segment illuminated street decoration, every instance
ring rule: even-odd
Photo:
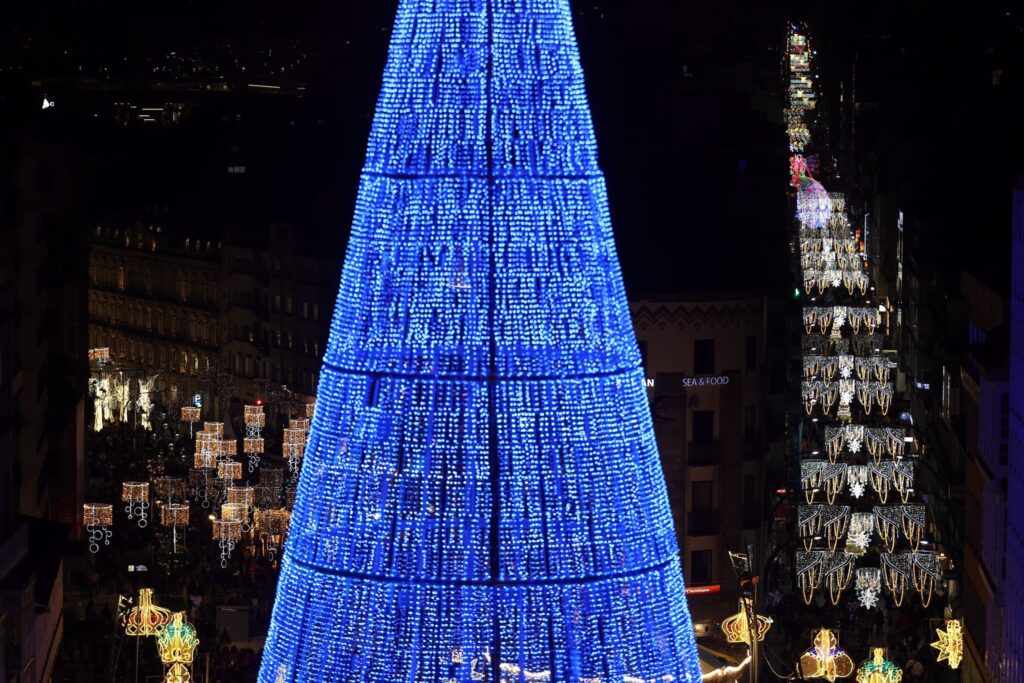
[[[168,623],[162,628],[157,636],[158,653],[162,662],[167,668],[164,683],[188,683],[191,679],[189,668],[194,660],[194,653],[199,644],[195,628],[186,620],[184,612],[175,612]]]
[[[849,528],[847,536],[848,547],[851,545],[861,552],[865,551],[870,545],[874,529],[874,516],[870,513],[856,512],[851,515]]]
[[[884,658],[885,652],[883,648],[876,647],[871,649],[871,658],[863,662],[857,672],[857,683],[900,683],[903,677],[901,669],[892,662]]]
[[[880,554],[882,575],[886,586],[890,592],[897,607],[901,607],[905,597],[906,586],[912,581],[913,563],[912,553],[890,553],[884,552]]]
[[[113,506],[108,504],[87,503],[83,505],[83,519],[82,524],[88,533],[89,551],[94,554],[99,552],[101,543],[109,546],[112,535],[111,527],[113,523]]]
[[[246,431],[246,435],[243,441],[243,451],[247,454],[248,470],[251,473],[255,472],[260,462],[260,456],[264,451],[265,444],[262,435],[262,430],[265,425],[265,416],[262,405],[245,405],[243,414]]]
[[[126,503],[125,511],[129,520],[137,519],[137,523],[140,528],[145,528],[148,524],[148,508],[150,507],[149,496],[149,482],[124,482],[122,485],[122,502]]]
[[[638,351],[619,269],[567,0],[498,3],[493,0],[410,0],[400,4],[369,146],[311,425],[260,674],[263,683],[340,680],[434,682],[441,680],[522,681],[699,681],[699,665]]]
[[[758,641],[763,641],[766,634],[772,624],[771,618],[754,614],[752,602],[749,598],[741,598],[739,604],[739,611],[722,622],[721,627],[729,643],[744,643],[750,647],[752,632]]]
[[[169,503],[163,505],[160,509],[160,520],[162,525],[171,528],[172,532],[172,552],[177,553],[178,528],[188,528],[189,518],[189,504],[179,504]]]
[[[255,530],[260,540],[260,549],[273,563],[282,545],[287,532],[290,515],[286,509],[256,510],[254,517]]]
[[[855,588],[860,605],[867,609],[877,608],[882,586],[881,569],[873,567],[863,567],[856,569],[855,575]]]
[[[189,435],[192,439],[194,424],[200,421],[201,415],[201,408],[194,406],[181,406],[181,421],[189,423]]]
[[[171,615],[170,611],[157,605],[152,602],[153,589],[143,588],[139,590],[137,603],[124,616],[122,621],[126,636],[134,637],[143,637],[154,636],[170,621]]]
[[[962,660],[963,652],[963,641],[962,624],[960,620],[945,620],[945,630],[936,629],[937,641],[931,643],[931,647],[939,651],[935,659],[940,662],[945,661],[950,668],[957,669]]]
[[[242,530],[242,523],[236,520],[218,519],[212,520],[212,527],[213,539],[217,541],[220,549],[220,563],[222,568],[226,568],[231,554],[237,542],[241,540]]]
[[[820,629],[815,635],[812,648],[801,656],[799,662],[800,670],[804,678],[823,678],[831,682],[841,678],[846,678],[852,675],[854,671],[854,663],[847,653],[838,647],[838,642],[832,631],[828,629]]]

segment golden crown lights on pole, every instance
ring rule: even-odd
[[[175,612],[167,625],[162,628],[157,638],[157,643],[160,659],[167,668],[164,679],[165,683],[187,683],[191,680],[190,669],[194,659],[194,653],[199,643],[195,629],[185,618],[185,612]]]

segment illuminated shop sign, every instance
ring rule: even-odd
[[[727,376],[704,376],[700,377],[689,377],[681,379],[683,387],[697,387],[714,386],[727,385],[731,379]]]

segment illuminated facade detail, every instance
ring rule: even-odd
[[[931,647],[937,649],[936,661],[941,662],[945,661],[950,668],[957,669],[962,661],[963,653],[963,643],[962,622],[958,619],[945,621],[945,630],[936,629],[937,641],[931,643]]]
[[[894,663],[884,658],[885,649],[876,647],[871,650],[871,658],[862,663],[857,672],[857,683],[900,683],[903,677],[901,669]]]
[[[749,598],[741,598],[738,612],[724,620],[721,625],[722,630],[725,634],[728,642],[733,643],[744,643],[750,647],[751,643],[752,633],[757,641],[763,641],[766,634],[772,624],[772,618],[754,614],[752,602]]]
[[[820,629],[814,637],[814,646],[800,657],[799,664],[801,674],[805,678],[822,678],[832,682],[840,678],[846,678],[852,675],[854,671],[854,663],[848,654],[838,647],[838,641],[832,631],[828,629]]]
[[[355,679],[373,681],[500,681],[547,676],[552,681],[699,681],[700,674],[669,507],[617,256],[567,1],[408,0],[399,6],[319,386],[260,675],[263,683]]]

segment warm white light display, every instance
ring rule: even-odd
[[[247,454],[248,470],[251,474],[259,467],[260,456],[264,451],[264,440],[262,436],[262,430],[265,425],[265,417],[262,404],[258,405],[245,405],[243,416],[247,434],[243,440],[243,451]]]
[[[89,535],[88,539],[89,549],[94,555],[99,552],[100,544],[109,545],[112,534],[111,527],[113,523],[113,507],[109,504],[85,503],[83,507],[83,517],[82,524],[86,529]]]
[[[145,528],[148,524],[148,510],[150,506],[149,497],[149,482],[124,482],[122,485],[122,502],[126,502],[125,511],[129,520],[135,519],[140,528]]]
[[[550,681],[699,681],[701,677],[669,508],[611,226],[567,0],[405,0],[400,4],[361,184],[327,349],[260,675],[262,683],[345,680],[425,682],[518,681],[546,675]]]

